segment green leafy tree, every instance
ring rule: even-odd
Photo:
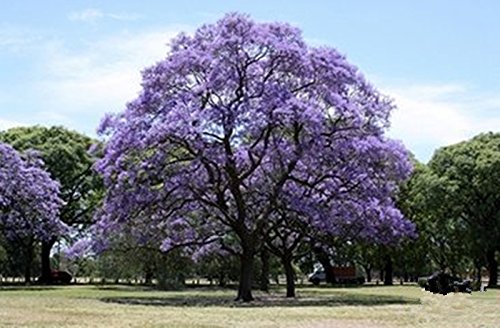
[[[194,269],[197,276],[207,278],[211,283],[215,280],[217,280],[219,286],[224,287],[228,282],[237,280],[238,276],[238,260],[236,256],[228,256],[228,254],[222,254],[218,252],[214,252],[203,256],[194,264]]]
[[[377,262],[377,250],[378,246],[370,243],[358,243],[354,245],[355,249],[353,256],[354,262],[355,262],[364,269],[365,277],[367,282],[371,282],[373,275],[373,270],[375,269]]]
[[[428,168],[414,158],[413,160],[414,166],[414,171],[409,179],[400,185],[397,202],[398,207],[404,214],[408,218],[416,223],[419,235],[416,239],[404,241],[395,251],[395,264],[397,273],[406,281],[411,280],[416,281],[419,276],[426,275],[432,271],[433,262],[429,251],[433,246],[429,242],[424,228],[428,224],[424,219],[428,218],[424,213],[427,208],[425,205],[426,196],[425,185],[422,181],[422,176],[428,172]]]
[[[470,140],[439,149],[430,161],[429,166],[433,173],[446,182],[448,198],[446,202],[460,220],[456,220],[457,230],[460,225],[465,226],[473,243],[470,249],[476,253],[482,248],[489,272],[489,286],[496,286],[498,278],[498,262],[496,258],[497,253],[500,249],[500,134],[491,132],[478,135]]]
[[[427,259],[441,270],[449,270],[455,273],[459,272],[466,260],[469,247],[466,228],[459,218],[460,213],[454,198],[455,186],[445,177],[439,175],[425,165],[417,163],[413,175],[401,189],[398,205],[405,214],[409,218],[416,224],[419,235],[417,240],[406,245],[408,250],[415,255],[412,257],[413,265],[418,268],[422,258]]]
[[[92,166],[95,160],[88,152],[89,148],[96,142],[92,139],[77,132],[68,130],[62,127],[50,127],[34,126],[13,128],[0,133],[0,141],[10,144],[18,151],[24,151],[30,149],[38,151],[44,161],[46,170],[51,174],[52,178],[58,181],[61,186],[60,191],[64,204],[61,208],[60,219],[67,224],[77,228],[81,228],[89,224],[94,210],[101,197],[102,189],[100,180],[92,170]],[[42,242],[41,253],[41,282],[50,283],[50,254],[53,246],[57,240],[55,236],[46,241]]]

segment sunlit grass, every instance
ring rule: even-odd
[[[188,289],[184,291],[163,292],[136,287],[118,286],[71,286],[48,288],[19,288],[5,287],[0,290],[0,327],[235,327],[451,327],[500,327],[500,290],[490,290],[485,293],[437,295],[426,292],[415,286],[343,288],[299,288],[297,300],[284,300],[282,290],[275,290],[269,295],[256,292],[256,302],[249,305],[232,302],[236,291],[225,289]]]

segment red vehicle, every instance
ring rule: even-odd
[[[51,272],[51,279],[52,283],[59,284],[70,284],[72,279],[73,278],[71,274],[65,271],[59,271],[55,270]]]
[[[338,267],[340,266],[330,267],[337,283],[342,284],[363,284],[365,280],[364,276],[359,272],[358,273],[355,266],[346,266]],[[322,282],[326,282],[326,275],[324,269],[321,267],[317,267],[312,274],[309,275],[308,280],[315,285],[318,285]]]

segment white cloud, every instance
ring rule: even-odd
[[[31,78],[20,84],[14,84],[0,91],[0,104],[5,111],[0,108],[0,130],[19,125],[21,122],[27,124],[63,125],[92,135],[99,121],[106,112],[115,112],[123,110],[127,101],[134,100],[141,88],[141,70],[164,58],[168,54],[168,42],[181,31],[191,31],[191,27],[171,25],[133,33],[124,31],[92,40],[65,40],[45,36],[19,49],[26,57],[32,57],[30,64]],[[2,33],[6,30],[0,23],[0,47],[21,47],[23,37],[15,42],[10,33]],[[23,109],[19,112],[6,111],[17,106]],[[18,94],[26,94],[30,97],[19,97]],[[19,36],[25,36],[19,32]]]
[[[71,12],[68,16],[68,20],[87,23],[95,23],[100,20],[107,18],[114,19],[112,20],[129,21],[140,19],[140,15],[135,14],[121,13],[106,13],[98,9],[94,8],[88,8],[83,10],[75,12]]]
[[[94,22],[99,19],[103,18],[104,16],[103,12],[97,9],[91,8],[77,12],[73,12],[68,15],[69,20],[74,21],[90,22]]]
[[[493,131],[500,131],[500,99],[495,99],[466,85],[456,84],[441,84],[411,85],[403,83],[382,88],[384,92],[394,98],[397,108],[393,113],[391,120],[391,128],[388,135],[402,140],[410,150],[414,151],[420,160],[427,161],[437,148],[459,142],[470,138],[482,132]]]
[[[94,113],[100,116],[106,112],[122,110],[127,102],[135,98],[140,89],[141,77],[140,73],[142,69],[164,58],[168,51],[167,43],[182,30],[186,31],[187,27],[175,26],[137,34],[125,33],[100,40],[88,45],[85,49],[76,52],[69,49],[64,43],[53,42],[46,46],[43,71],[47,72],[47,77],[36,86],[40,94],[46,101],[46,108],[50,108],[51,116],[61,115],[67,118],[77,113],[84,114]]]
[[[42,39],[38,32],[22,27],[6,24],[2,24],[0,27],[0,49],[6,49],[10,51],[19,51],[28,46]]]

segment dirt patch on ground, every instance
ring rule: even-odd
[[[101,298],[102,302],[130,305],[165,306],[190,306],[203,307],[212,306],[235,307],[298,307],[331,306],[368,306],[391,305],[416,304],[420,304],[420,300],[413,298],[395,296],[377,295],[360,295],[342,294],[340,293],[333,296],[286,298],[282,296],[270,295],[256,297],[254,301],[247,303],[234,301],[233,298],[226,296],[217,297],[204,295],[182,297],[113,297]]]

